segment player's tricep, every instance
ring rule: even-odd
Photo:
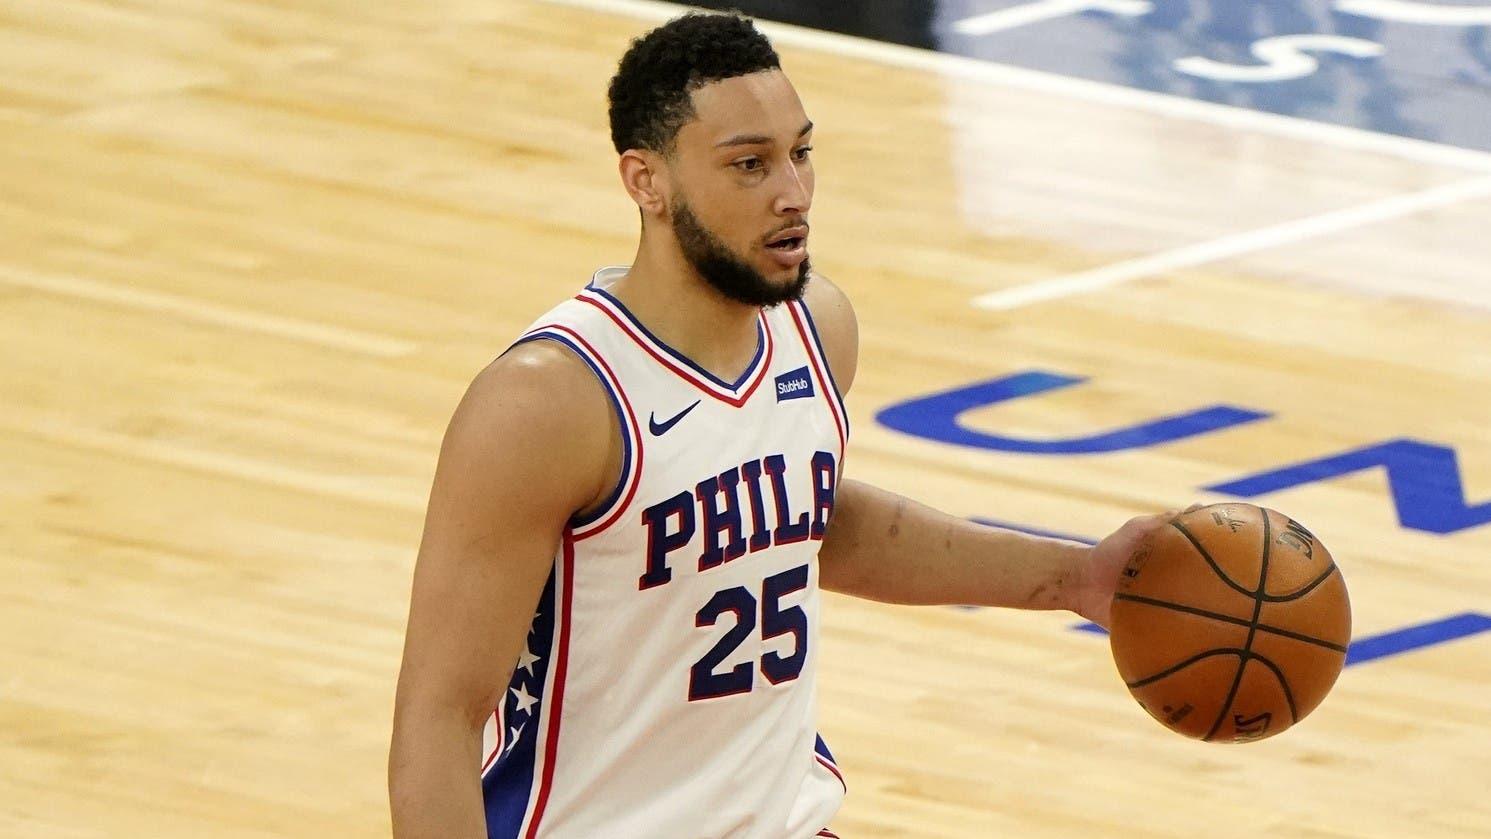
[[[400,700],[463,712],[474,725],[489,712],[513,665],[569,517],[594,494],[594,463],[604,462],[605,437],[595,433],[595,418],[585,410],[583,395],[560,410],[567,371],[519,356],[512,364],[495,364],[476,378],[455,412],[442,444],[415,571],[404,662],[400,680]],[[603,413],[598,427],[607,429]]]

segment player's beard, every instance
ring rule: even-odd
[[[672,223],[676,238],[687,261],[710,286],[729,299],[752,306],[771,307],[787,301],[801,299],[811,266],[806,257],[798,268],[797,278],[784,285],[773,283],[734,253],[726,243],[702,225],[685,200],[677,199],[671,205]]]

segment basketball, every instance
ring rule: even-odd
[[[1247,742],[1274,736],[1300,721],[1319,705],[1330,690],[1344,665],[1351,621],[1347,587],[1329,552],[1307,528],[1282,513],[1241,502],[1207,506],[1176,516],[1137,549],[1121,573],[1111,611],[1111,649],[1120,675],[1139,704],[1162,724],[1186,736],[1213,742]]]

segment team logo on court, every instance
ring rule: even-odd
[[[805,366],[775,377],[775,385],[778,402],[794,399],[813,397],[814,391],[808,368]]]

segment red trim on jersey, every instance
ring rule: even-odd
[[[764,380],[771,364],[773,352],[773,340],[771,331],[762,314],[758,316],[765,345],[755,377],[739,396],[722,394],[717,386],[698,377],[685,368],[681,367],[653,348],[650,342],[636,332],[632,325],[602,302],[582,294],[574,298],[595,307],[605,314],[642,349],[667,368],[705,393],[722,402],[738,408],[744,405]]]
[[[609,380],[609,385],[621,401],[629,421],[623,431],[630,437],[635,455],[630,473],[624,477],[626,489],[620,501],[605,520],[585,526],[574,538],[578,541],[601,533],[617,521],[633,499],[640,484],[643,458],[643,439],[635,413],[618,378],[602,356],[595,348],[573,329],[560,324],[548,324],[529,331],[524,337],[548,330],[558,331],[575,340],[604,371]]]
[[[841,839],[836,834],[825,828],[819,831],[816,835],[818,837],[826,837],[826,839]]]
[[[842,463],[846,446],[846,436],[844,422],[839,409],[833,384],[822,369],[827,363],[825,358],[821,366],[816,349],[800,314],[797,309],[799,302],[789,302],[787,306],[818,381],[820,390],[828,405],[836,426],[841,447],[839,468],[842,469]]]
[[[819,754],[815,752],[814,756],[817,761],[831,771],[836,776],[847,794],[847,786],[839,769],[832,763]]]
[[[567,664],[575,553],[573,536],[567,529],[563,535],[563,554],[561,572],[563,594],[558,599],[558,613],[556,617],[558,641],[551,696],[547,699],[548,727],[544,750],[544,763],[542,777],[525,839],[533,839],[537,834],[553,781],[562,713],[563,697]]]
[[[496,744],[491,754],[486,758],[480,771],[480,775],[484,775],[502,752],[505,732],[503,714],[503,708],[505,704],[506,692],[505,690],[493,713],[496,732]]]

